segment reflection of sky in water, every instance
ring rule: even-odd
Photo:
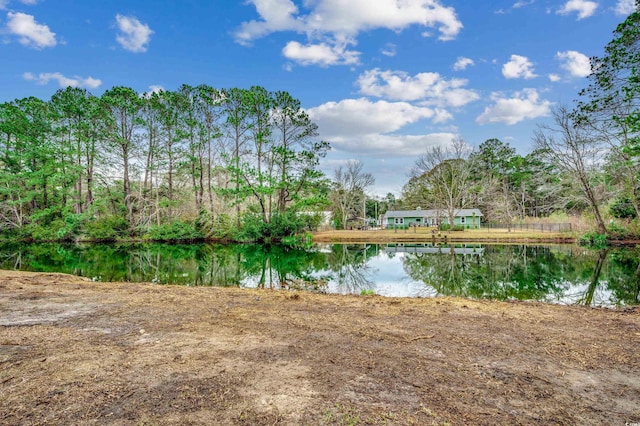
[[[368,259],[365,266],[360,266],[361,277],[363,281],[362,285],[348,286],[342,285],[335,278],[329,281],[326,289],[327,293],[350,294],[359,294],[364,290],[373,290],[376,294],[388,297],[437,297],[439,294],[437,290],[423,281],[413,279],[405,272],[404,261],[411,253],[381,251]],[[537,299],[549,303],[568,304],[584,304],[586,296],[589,292],[590,283],[586,281],[569,282],[565,280],[558,284],[559,293],[554,293],[543,295]],[[617,304],[616,295],[607,286],[606,280],[600,280],[592,294],[591,306],[609,306]],[[495,283],[501,287],[518,288],[518,282],[508,280]],[[313,276],[337,275],[328,270],[317,271]],[[479,249],[479,255],[483,257],[483,249]],[[447,249],[440,253],[446,255]]]
[[[428,286],[423,282],[415,280],[408,276],[404,270],[403,261],[405,253],[394,253],[391,255],[381,252],[367,260],[366,265],[362,269],[364,281],[363,285],[354,288],[349,286],[341,285],[338,279],[333,279],[328,282],[327,289],[327,293],[348,294],[359,294],[364,290],[373,290],[376,294],[388,297],[430,297],[438,295],[432,287]],[[315,272],[313,277],[319,277],[329,275],[337,275],[328,270],[323,270]]]
[[[597,252],[574,246],[482,246],[478,244],[463,244],[442,247],[429,244],[383,244],[319,245],[310,250],[244,245],[233,246],[197,245],[8,245],[0,249],[0,268],[71,273],[103,281],[147,281],[188,285],[218,285],[254,288],[260,286],[276,289],[299,289],[342,294],[357,294],[373,292],[387,297],[432,297],[440,295],[455,295],[484,298],[534,300],[563,304],[589,304],[595,306],[606,306],[638,303],[640,250],[623,249]]]
[[[396,253],[391,257],[384,253],[380,253],[369,261],[373,266],[375,272],[373,275],[375,282],[375,292],[380,295],[392,297],[413,297],[426,296],[428,287],[423,282],[415,281],[405,273],[403,263],[404,253]]]

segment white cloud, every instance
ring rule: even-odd
[[[453,67],[454,70],[457,71],[465,70],[467,67],[475,65],[475,63],[472,59],[464,57],[458,57]]]
[[[532,4],[535,3],[535,0],[530,0],[528,1],[524,0],[520,0],[513,4],[512,8],[516,9],[519,8],[527,6]]]
[[[423,119],[436,118],[436,111],[430,108],[417,106],[404,102],[371,101],[365,98],[345,99],[338,102],[329,102],[308,110],[309,117],[319,126],[319,131],[323,138],[328,136],[355,135],[383,133],[388,133],[396,131],[407,125]]]
[[[527,79],[531,79],[537,77],[533,69],[533,63],[530,62],[528,58],[520,55],[513,54],[510,58],[510,61],[504,64],[502,68],[502,73],[505,78],[509,79],[522,78]]]
[[[385,46],[379,51],[384,55],[389,57],[393,57],[395,56],[397,51],[397,47],[395,44],[391,43],[386,43]]]
[[[578,20],[584,19],[593,15],[598,6],[598,2],[587,0],[568,0],[561,9],[557,11],[558,14],[567,15],[576,11],[578,15]]]
[[[76,76],[69,78],[58,72],[50,73],[41,73],[36,76],[31,73],[27,72],[23,74],[23,79],[30,81],[35,81],[37,84],[44,85],[48,84],[52,80],[57,82],[61,88],[70,87],[80,87],[92,89],[98,88],[102,84],[101,80],[90,77],[83,78],[83,77]]]
[[[236,39],[240,42],[247,42],[274,32],[287,31],[337,33],[355,35],[361,31],[379,28],[385,28],[397,31],[412,25],[418,25],[431,28],[436,28],[441,32],[440,39],[447,40],[454,39],[462,28],[453,8],[442,6],[438,0],[378,0],[374,2],[363,0],[340,1],[336,0],[317,0],[303,2],[310,10],[307,15],[301,15],[296,5],[290,0],[248,0],[254,4],[261,19],[243,23],[236,33]]]
[[[0,0],[0,10],[6,10],[8,5],[10,2],[10,0]],[[20,2],[26,5],[33,5],[37,4],[38,0],[20,0]]]
[[[626,16],[630,14],[635,11],[636,7],[635,6],[635,0],[618,0],[615,9],[616,14],[624,16]]]
[[[282,52],[285,57],[294,61],[302,65],[318,65],[322,66],[339,65],[351,65],[359,63],[359,52],[347,49],[347,44],[337,44],[331,45],[326,43],[302,45],[296,41],[291,41],[283,48]]]
[[[254,20],[242,23],[239,30],[236,31],[235,36],[237,42],[244,45],[250,44],[252,40],[263,37],[271,33],[281,31],[304,31],[305,27],[303,19],[294,17],[298,14],[298,7],[290,0],[251,0],[250,3],[253,3],[258,13],[262,19],[258,21]]]
[[[478,124],[501,123],[512,125],[527,119],[532,119],[549,115],[552,103],[547,100],[540,99],[538,92],[534,89],[525,89],[516,93],[510,98],[506,98],[503,94],[497,93],[492,94],[491,100],[495,103],[493,105],[486,107],[484,111],[476,120]]]
[[[369,0],[307,0],[302,3],[306,9],[302,13],[292,0],[248,0],[255,8],[260,18],[242,23],[234,35],[236,42],[247,46],[254,40],[276,32],[288,31],[307,34],[307,46],[297,41],[290,41],[285,48],[295,52],[289,54],[303,57],[310,64],[329,65],[345,63],[344,59],[339,61],[309,59],[308,56],[330,58],[333,53],[347,51],[350,59],[360,53],[346,50],[346,45],[354,45],[360,32],[377,29],[386,29],[398,31],[410,26],[415,25],[439,30],[439,40],[450,40],[455,38],[462,28],[462,23],[458,20],[454,8],[441,5],[439,0],[377,0],[373,3]],[[320,46],[323,52],[311,52],[311,49],[317,51]],[[395,50],[384,49],[389,53]]]
[[[47,47],[54,47],[57,43],[55,33],[52,32],[47,25],[36,23],[34,16],[18,12],[16,13],[9,12],[7,15],[7,29],[9,33],[19,36],[19,42],[26,46],[41,49]]]
[[[117,24],[119,32],[116,37],[117,42],[126,50],[137,53],[142,52],[146,52],[148,43],[153,32],[148,25],[141,23],[137,18],[133,17],[125,16],[118,14],[116,17]]]
[[[548,74],[548,77],[551,82],[557,82],[561,80],[561,76],[560,76],[556,74]]]
[[[365,156],[372,156],[385,158],[409,156],[414,157],[424,153],[427,147],[436,146],[444,146],[450,143],[456,134],[444,132],[445,133],[432,133],[421,135],[367,134],[348,137],[338,136],[325,138],[331,143],[333,149],[344,152],[355,153],[360,157]]]
[[[463,87],[468,84],[468,80],[455,78],[448,81],[438,73],[421,73],[411,76],[401,71],[382,71],[377,68],[365,72],[360,75],[356,83],[359,87],[359,92],[365,95],[404,101],[422,101],[423,105],[443,107],[461,107],[480,98],[477,92]]]
[[[589,58],[585,55],[576,51],[567,51],[563,52],[557,52],[556,58],[561,61],[561,67],[574,77],[587,77],[591,72],[591,68]]]

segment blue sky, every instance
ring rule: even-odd
[[[323,139],[332,143],[332,151],[321,166],[331,177],[333,169],[349,159],[359,159],[377,180],[370,194],[399,193],[415,160],[429,145],[445,144],[458,135],[474,147],[493,137],[509,143],[524,155],[532,150],[531,137],[537,125],[547,122],[552,106],[559,103],[573,103],[589,72],[588,57],[601,55],[615,28],[634,8],[634,0],[495,0],[490,2],[463,0],[275,0],[217,1],[189,0],[167,2],[147,0],[78,1],[58,0],[0,0],[0,102],[33,95],[47,100],[59,87],[82,86],[97,95],[116,85],[129,86],[140,92],[162,88],[173,91],[181,84],[208,84],[217,88],[263,86],[269,90],[286,90],[299,99],[317,124]]]

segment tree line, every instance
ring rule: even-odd
[[[83,89],[71,87],[57,91],[48,101],[30,97],[0,104],[0,233],[10,237],[39,240],[145,238],[159,240],[173,239],[274,240],[318,227],[323,215],[307,213],[331,209],[336,229],[366,225],[390,209],[436,208],[445,211],[451,224],[458,209],[473,207],[481,209],[485,221],[510,224],[528,217],[545,217],[558,213],[588,214],[598,234],[640,234],[640,66],[640,1],[636,0],[636,9],[616,30],[602,57],[591,58],[591,73],[574,106],[559,105],[554,108],[551,125],[539,125],[533,136],[534,151],[522,157],[508,143],[490,138],[474,150],[459,136],[445,146],[433,146],[418,157],[399,200],[392,193],[381,199],[366,195],[375,180],[359,161],[349,161],[335,169],[331,180],[319,170],[319,163],[331,146],[318,138],[318,129],[296,99],[285,91],[271,92],[261,87],[217,89],[207,85],[182,85],[178,90],[140,93],[126,87],[113,87],[98,97]]]
[[[103,240],[121,238],[182,239],[209,238],[237,240],[279,238],[310,226],[314,219],[296,212],[315,210],[326,203],[329,183],[318,169],[319,161],[330,148],[328,143],[318,140],[317,127],[302,108],[299,101],[284,91],[270,92],[260,86],[247,89],[216,89],[207,85],[182,85],[178,90],[141,93],[127,87],[113,87],[98,97],[83,89],[70,87],[58,91],[47,101],[30,97],[0,104],[0,228],[3,234],[28,239],[74,239],[80,237]]]
[[[636,9],[615,30],[613,40],[607,45],[603,56],[591,58],[591,73],[588,77],[588,86],[581,91],[574,106],[558,105],[552,110],[552,124],[539,126],[533,136],[534,151],[522,157],[508,144],[497,139],[488,139],[474,151],[462,139],[456,139],[448,147],[432,147],[416,160],[412,175],[402,191],[402,204],[404,208],[429,207],[444,209],[452,222],[455,210],[468,207],[479,207],[487,220],[509,224],[527,217],[547,216],[556,212],[588,213],[598,234],[640,235],[640,104],[640,2],[636,0]]]

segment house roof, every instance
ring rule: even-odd
[[[385,217],[400,217],[404,218],[411,217],[444,217],[448,216],[447,211],[442,209],[427,209],[423,210],[391,210],[386,212]],[[474,208],[472,209],[458,209],[454,212],[456,217],[468,217],[475,216],[479,217],[483,216],[479,209]]]

